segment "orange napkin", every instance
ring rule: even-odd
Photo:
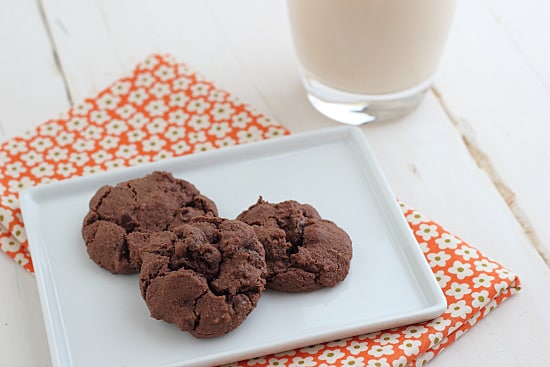
[[[165,55],[153,55],[138,65],[130,75],[120,79],[96,96],[74,106],[61,118],[50,120],[23,135],[0,143],[0,243],[1,249],[31,273],[33,268],[19,207],[18,194],[20,189],[39,184],[121,167],[289,134],[288,130],[204,79],[184,65]],[[353,337],[232,364],[236,366],[407,366],[415,362],[418,367],[431,359],[507,298],[521,288],[519,278],[419,213],[401,204],[406,218],[447,298],[448,310],[441,316],[428,322]]]
[[[153,55],[136,67],[132,74],[119,80],[93,98],[87,99],[71,108],[65,116],[48,121],[22,136],[0,143],[0,242],[2,250],[29,271],[34,271],[18,203],[18,190],[31,186],[119,167],[127,166],[253,141],[289,134],[288,130],[242,103],[225,91],[219,89],[183,64],[178,63],[169,56]]]

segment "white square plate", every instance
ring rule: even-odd
[[[445,299],[410,230],[361,130],[349,127],[339,127],[222,149],[40,186],[26,190],[21,195],[21,205],[33,259],[54,366],[103,367],[113,366],[151,367],[215,365],[387,328],[423,321],[440,315],[446,308]],[[256,201],[260,194],[270,203],[291,199],[316,206],[321,216],[333,220],[352,237],[354,252],[350,272],[346,280],[334,288],[303,294],[290,294],[266,291],[256,308],[240,327],[224,336],[200,341],[170,324],[151,318],[138,290],[137,275],[114,275],[100,268],[88,258],[81,235],[82,220],[87,213],[89,200],[100,186],[142,176],[154,170],[166,170],[195,184],[200,191],[215,201],[222,217],[233,218]]]

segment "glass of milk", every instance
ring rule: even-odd
[[[289,22],[296,52],[301,68],[301,75],[309,99],[315,108],[328,117],[347,124],[358,125],[368,122],[398,118],[412,111],[421,101],[429,88],[442,54],[452,21],[457,0],[287,0]]]

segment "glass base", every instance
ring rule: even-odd
[[[413,111],[423,99],[431,83],[431,79],[413,88],[398,93],[371,95],[358,94],[347,92],[330,87],[310,77],[304,77],[303,80],[308,97],[313,106],[324,115],[339,122],[352,125],[360,125],[375,121],[392,120],[403,116]]]

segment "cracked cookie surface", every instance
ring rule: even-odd
[[[243,222],[221,218],[198,217],[169,231],[148,234],[147,243],[143,248],[142,255],[143,262],[139,277],[141,294],[153,318],[176,324],[181,330],[190,332],[196,338],[206,338],[219,336],[225,334],[239,326],[255,307],[265,287],[266,266],[264,249],[252,228]]]
[[[140,248],[142,239],[139,234],[166,230],[187,222],[193,217],[202,216],[217,216],[217,209],[214,202],[201,194],[195,186],[187,181],[175,178],[168,172],[156,171],[148,175],[119,183],[114,186],[104,186],[98,189],[89,204],[89,211],[83,221],[82,234],[90,258],[100,266],[116,274],[139,272],[141,263]]]
[[[322,218],[314,207],[291,200],[278,203],[268,203],[260,197],[257,203],[241,213],[237,218],[253,227],[266,252],[267,272],[267,288],[287,292],[300,292],[311,291],[326,287],[333,287],[344,279],[348,275],[352,254],[352,242],[347,233],[333,222]]]

